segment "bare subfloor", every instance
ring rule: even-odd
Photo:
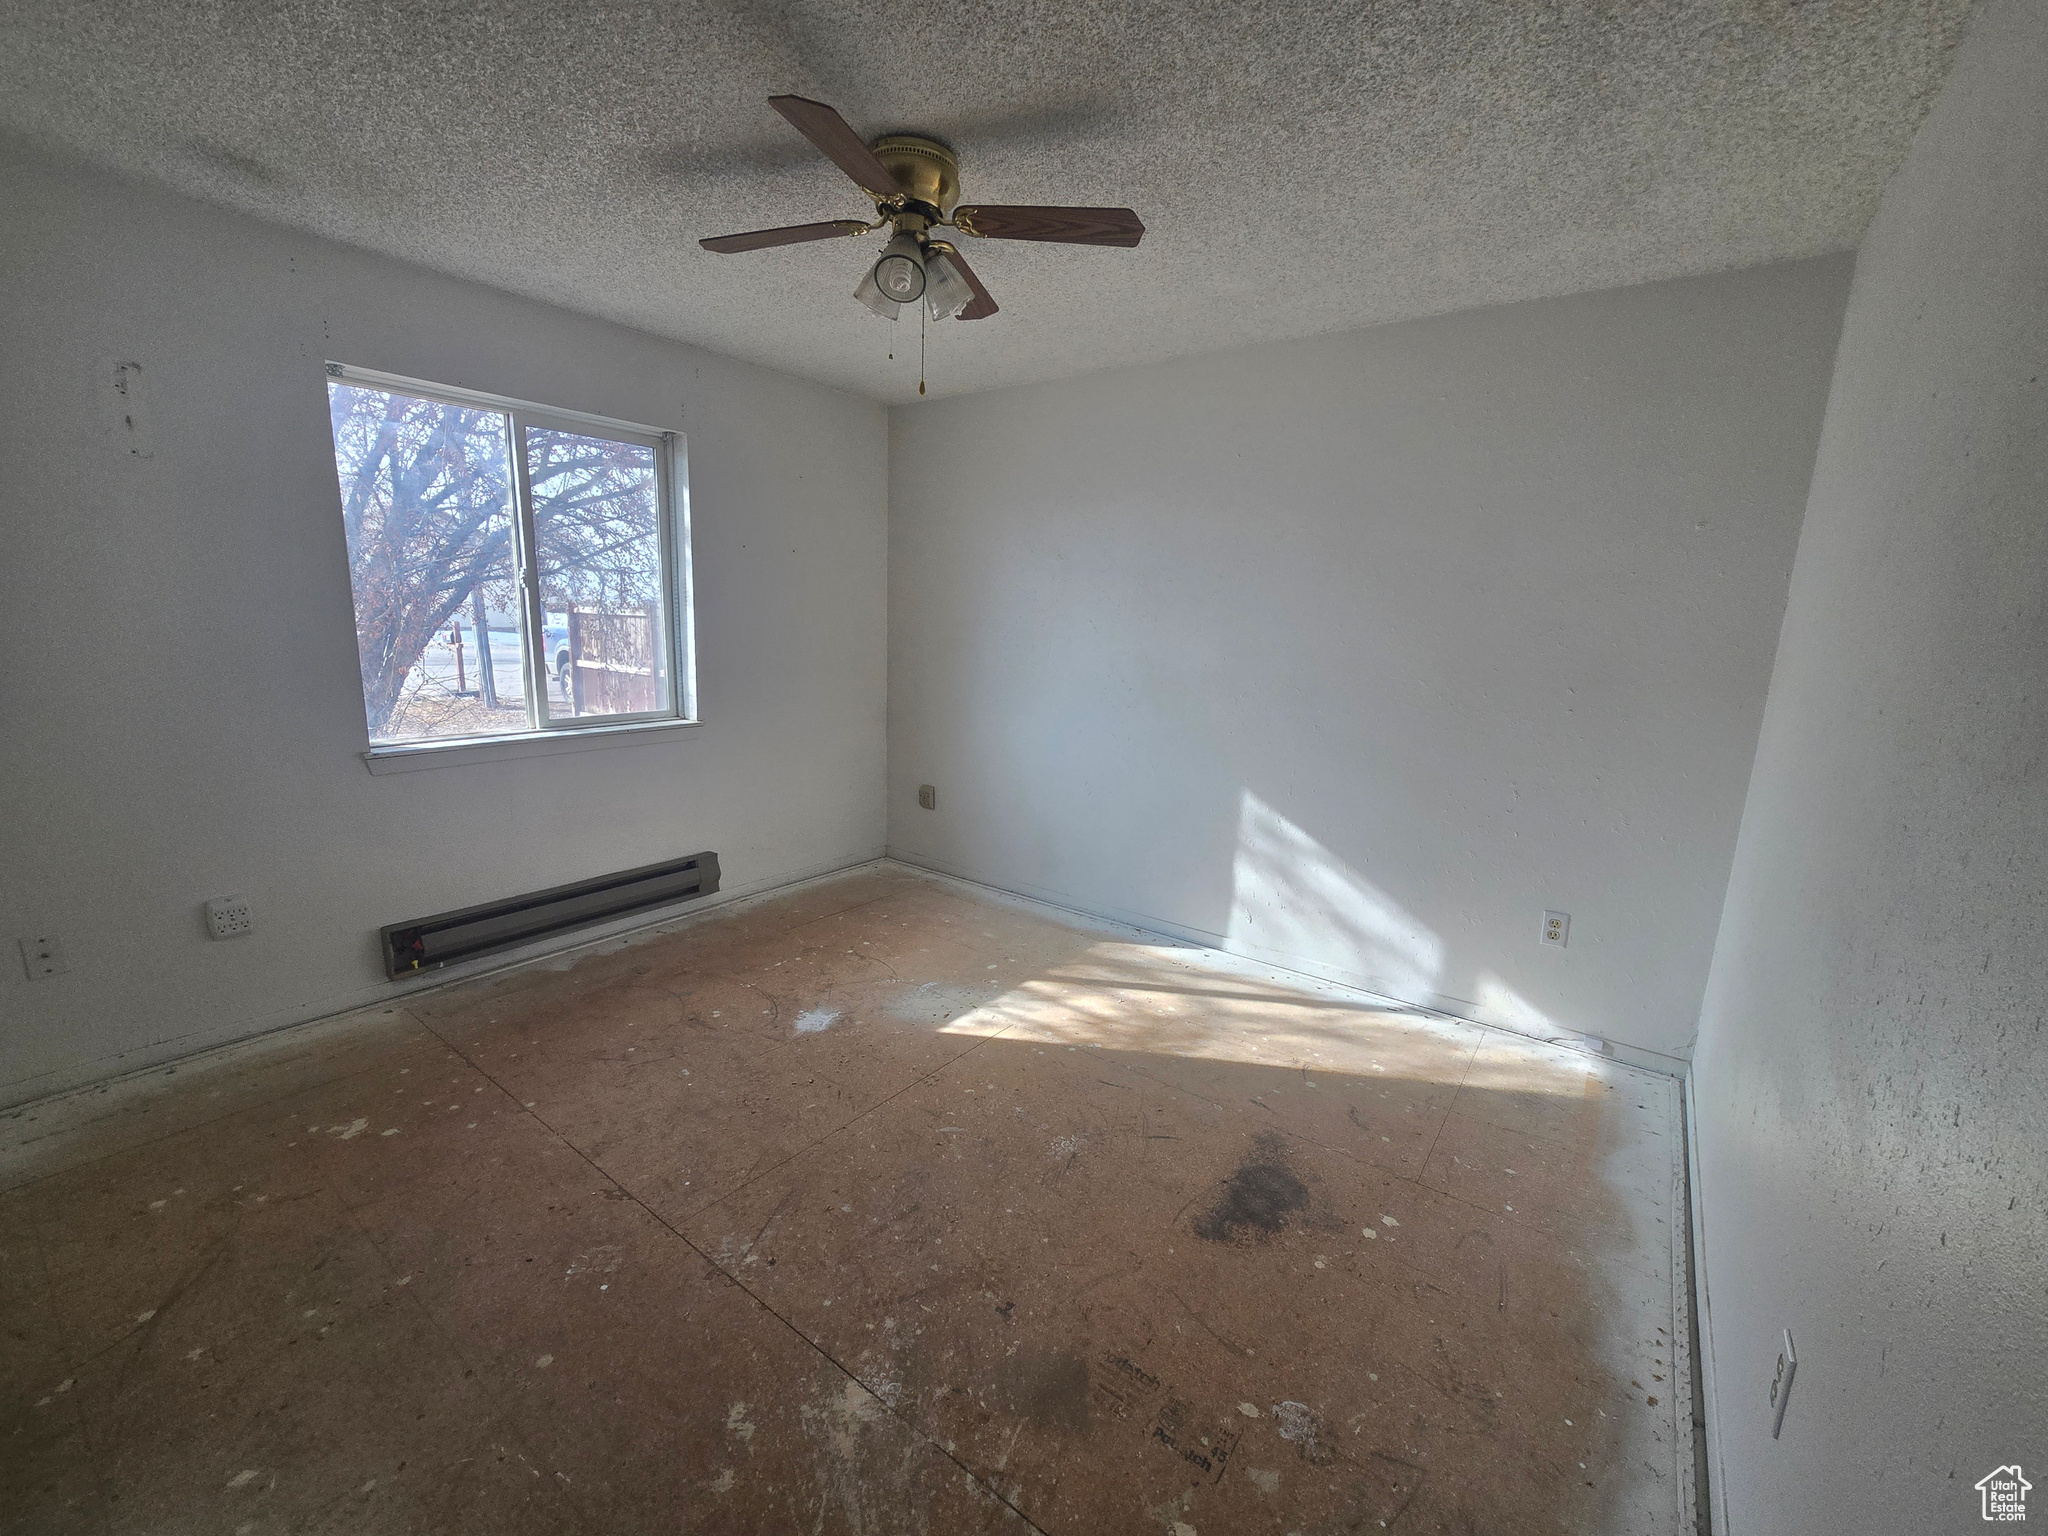
[[[1677,1532],[1692,1528],[1676,1095],[1670,1080],[1136,934],[1069,922],[884,865],[588,954],[440,991],[0,1122],[0,1530],[46,1532],[1018,1532]]]

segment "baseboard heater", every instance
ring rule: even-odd
[[[707,852],[383,928],[380,932],[387,972],[392,980],[518,947],[549,936],[714,893],[719,889],[720,868],[717,854]]]

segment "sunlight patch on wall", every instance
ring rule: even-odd
[[[1251,792],[1242,793],[1231,908],[1225,943],[1233,952],[1258,955],[1285,963],[1305,961],[1358,978],[1397,997],[1418,998],[1434,992],[1444,964],[1444,945],[1436,935],[1388,895]]]
[[[1491,971],[1481,971],[1476,999],[1480,1017],[1487,1022],[1520,1033],[1548,1040],[1581,1038],[1578,1033],[1558,1023]]]

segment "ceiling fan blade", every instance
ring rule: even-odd
[[[866,191],[879,200],[899,195],[902,189],[870,148],[833,107],[798,96],[782,95],[769,98],[769,105]]]
[[[967,234],[983,237],[1122,247],[1137,247],[1146,230],[1134,211],[1126,208],[1088,208],[1025,206],[963,206],[954,210],[953,222]]]
[[[837,237],[848,237],[867,232],[871,226],[856,220],[833,220],[743,233],[700,240],[702,248],[719,253],[736,253]]]
[[[948,245],[949,259],[974,292],[975,298],[955,316],[960,320],[972,320],[989,317],[997,313],[999,307],[974,271],[956,248]]]

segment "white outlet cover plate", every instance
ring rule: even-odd
[[[253,918],[247,899],[238,895],[211,899],[204,904],[210,934],[213,938],[222,940],[245,936],[253,931]]]
[[[1544,911],[1541,942],[1546,945],[1556,947],[1567,947],[1570,923],[1570,914],[1556,911]]]

